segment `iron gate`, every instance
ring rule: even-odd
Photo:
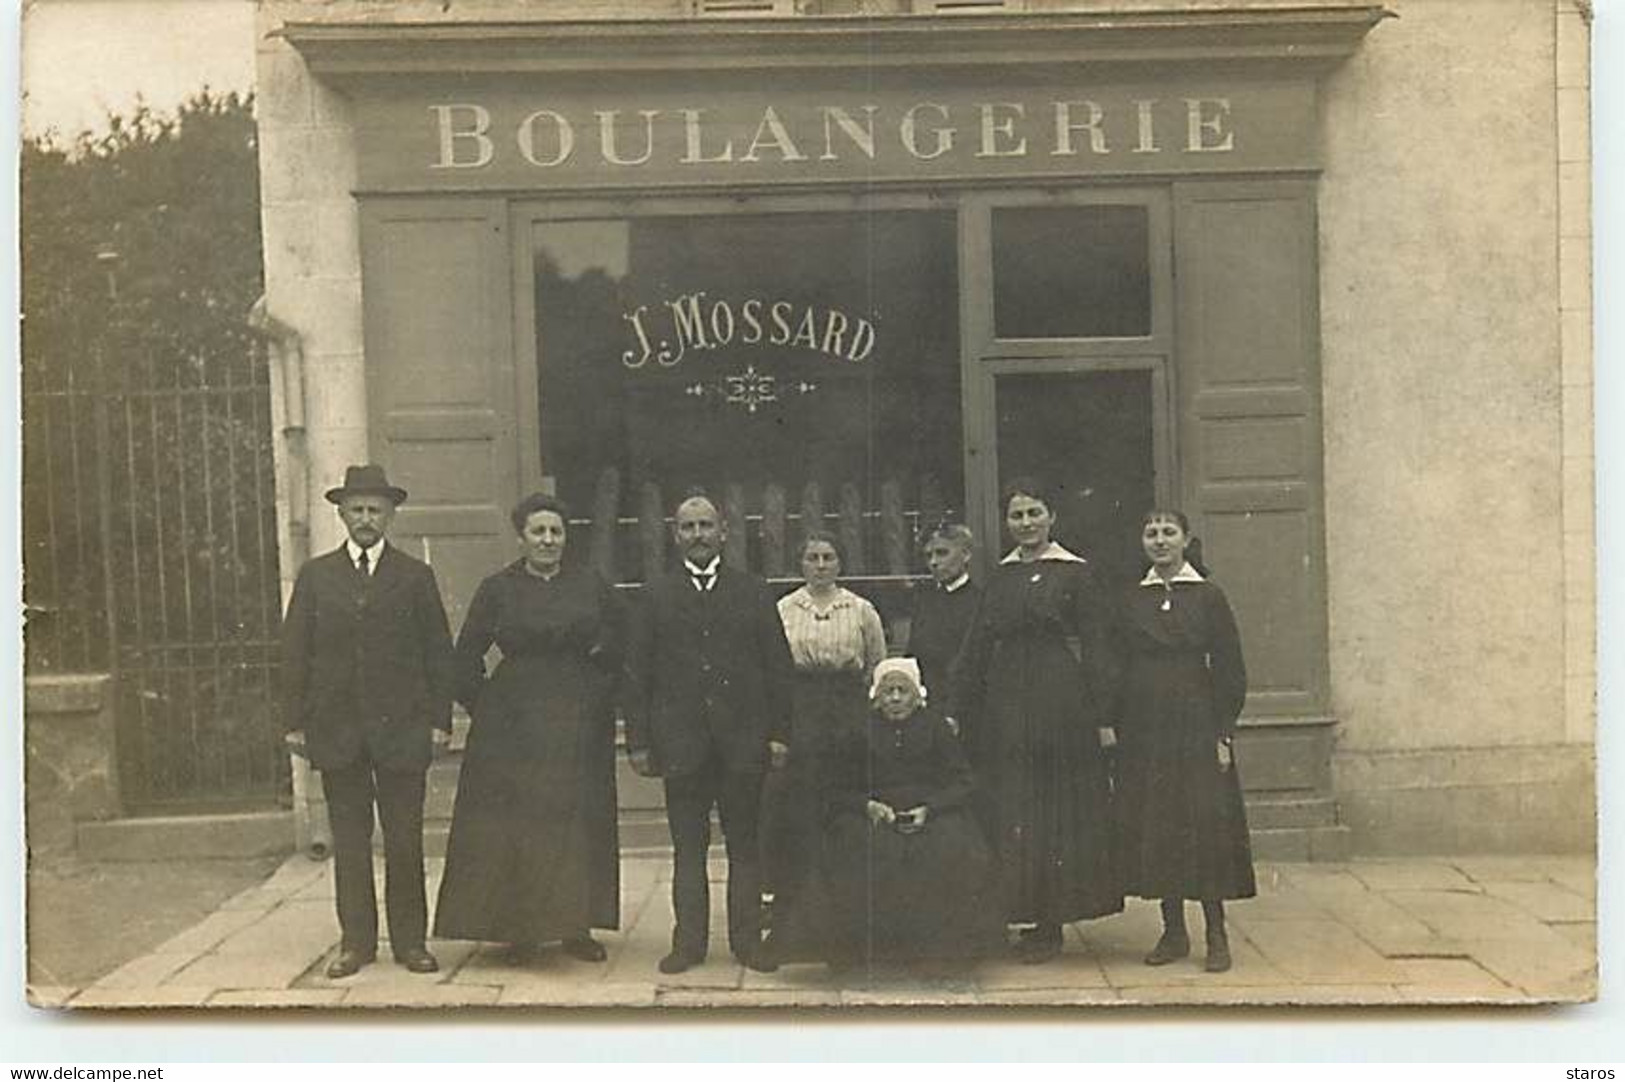
[[[30,673],[103,671],[113,673],[122,792],[127,810],[148,813],[270,805],[286,785],[274,700],[279,603],[267,359],[263,348],[220,351],[208,356],[120,352],[103,347],[68,356],[23,351],[24,544],[27,664]]]

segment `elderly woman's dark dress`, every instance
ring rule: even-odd
[[[826,827],[816,896],[821,908],[816,920],[823,958],[837,964],[906,959],[968,960],[1002,946],[1003,919],[995,899],[990,850],[969,804],[975,784],[956,737],[939,714],[923,709],[897,723],[872,712],[863,726],[850,728],[827,762]],[[888,824],[871,825],[866,808],[871,798],[901,811],[923,805],[929,809],[924,828],[907,834]]]
[[[456,645],[461,677],[460,698],[474,718],[461,772],[435,922],[436,936],[530,945],[577,936],[592,928],[617,928],[619,895],[612,697],[622,655],[621,607],[611,588],[588,569],[566,569],[550,580],[532,575],[520,560],[481,582]],[[487,679],[484,658],[494,643],[502,659]]]
[[[1110,617],[1089,564],[1053,543],[1038,560],[1021,563],[1013,553],[995,569],[954,671],[953,712],[961,722],[979,782],[990,790],[1006,920],[1050,926],[1111,914],[1122,909],[1122,892],[1114,858],[1108,765],[1099,738],[1109,681],[1103,634]]]
[[[1256,889],[1242,792],[1236,768],[1219,769],[1216,742],[1232,734],[1245,700],[1247,680],[1236,622],[1223,591],[1187,567],[1168,586],[1151,576],[1125,594],[1112,639],[1121,656],[1121,682],[1116,711],[1122,748],[1119,788],[1126,890],[1141,897],[1219,900],[1253,897]]]

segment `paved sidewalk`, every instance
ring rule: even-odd
[[[787,966],[770,975],[745,971],[730,960],[718,927],[710,962],[675,978],[658,974],[655,963],[666,951],[671,923],[667,859],[629,859],[623,863],[623,930],[599,935],[610,950],[607,964],[576,963],[552,947],[523,969],[505,965],[496,946],[433,942],[443,970],[434,976],[414,976],[390,962],[386,943],[377,963],[343,982],[322,975],[337,946],[331,866],[294,856],[265,882],[228,900],[205,920],[83,989],[33,987],[35,1004],[81,1008],[180,1007],[679,1007],[941,1005],[1006,1005],[1526,1003],[1587,1000],[1596,994],[1594,874],[1590,859],[1565,857],[1475,857],[1259,866],[1260,897],[1229,906],[1235,969],[1219,976],[1201,971],[1200,914],[1190,912],[1195,950],[1190,961],[1153,969],[1139,961],[1160,930],[1155,904],[1133,900],[1123,915],[1069,927],[1066,953],[1057,962],[1033,967],[997,960],[948,978],[900,970],[873,975],[868,984],[832,981],[822,966]],[[716,920],[722,918],[721,864],[713,863]],[[442,868],[431,861],[431,900]]]

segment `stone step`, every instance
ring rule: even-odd
[[[1335,826],[1339,824],[1338,805],[1333,797],[1321,795],[1302,795],[1278,796],[1266,794],[1251,794],[1246,801],[1248,821],[1254,831],[1263,830]]]
[[[1342,825],[1265,829],[1254,828],[1251,832],[1252,853],[1255,860],[1280,862],[1345,861],[1350,858],[1352,846],[1352,833],[1349,827]]]
[[[1243,723],[1236,736],[1236,755],[1243,786],[1251,798],[1272,793],[1311,795],[1320,795],[1332,792],[1331,755],[1335,730],[1330,718],[1292,720],[1251,719]]]
[[[152,861],[184,859],[252,858],[290,852],[294,844],[294,817],[292,811],[282,811],[119,818],[79,824],[76,836],[76,856],[87,861]]]

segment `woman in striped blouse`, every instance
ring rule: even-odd
[[[840,732],[866,716],[869,673],[886,655],[884,628],[873,604],[838,584],[843,560],[840,542],[831,532],[811,529],[802,540],[799,556],[805,584],[780,600],[778,606],[796,669],[792,706],[791,753],[787,769],[769,775],[764,792],[762,835],[765,888],[774,895],[776,909],[792,895],[808,874],[821,836],[822,765]]]

